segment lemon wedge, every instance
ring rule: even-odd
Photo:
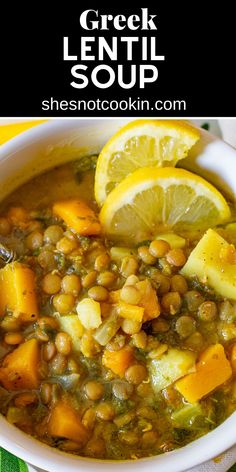
[[[160,167],[175,166],[177,162],[185,157],[192,146],[198,141],[200,134],[198,129],[183,121],[173,120],[136,120],[121,128],[106,144],[102,150],[98,158],[95,178],[95,197],[100,207],[104,202],[107,196],[116,186],[121,181],[128,175],[139,168],[155,166]]]
[[[222,195],[216,188],[201,177],[183,169],[167,168],[148,168],[138,169],[123,180],[108,196],[100,212],[100,220],[105,234],[114,239],[136,242],[153,238],[159,233],[171,229],[178,231],[193,229],[205,229],[230,219],[230,208]]]

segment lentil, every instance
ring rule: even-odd
[[[97,273],[98,272],[94,271],[89,272],[89,273],[82,277],[82,287],[86,289],[92,286],[93,286],[96,281],[97,277]]]
[[[28,235],[26,239],[26,245],[29,250],[34,251],[43,246],[43,234],[40,232],[35,230]]]
[[[103,254],[98,255],[95,260],[94,267],[95,270],[99,272],[103,271],[106,269],[108,269],[110,262],[110,257],[107,253],[103,253]]]
[[[130,384],[124,381],[116,381],[112,386],[112,392],[114,396],[120,400],[128,400],[132,394],[133,392],[133,386]]]
[[[152,329],[154,333],[163,333],[167,332],[170,328],[168,321],[162,318],[159,318],[152,321]]]
[[[96,381],[89,381],[85,386],[85,392],[87,397],[91,400],[97,400],[101,399],[104,393],[104,386],[100,383]]]
[[[191,317],[186,315],[183,315],[178,318],[175,325],[175,328],[177,332],[181,337],[185,338],[189,336],[194,332],[196,328],[196,324],[195,320]]]
[[[186,257],[182,249],[178,248],[174,249],[172,249],[167,253],[166,258],[168,263],[176,267],[181,267],[185,264],[186,260]]]
[[[130,256],[126,256],[122,261],[121,268],[121,272],[123,276],[127,278],[128,277],[137,273],[138,269],[138,264],[137,260],[134,257]]]
[[[132,335],[138,333],[139,333],[140,330],[142,326],[142,323],[135,320],[129,319],[124,319],[121,324],[122,330],[127,334]]]
[[[215,320],[217,317],[217,308],[215,302],[211,301],[205,301],[199,306],[198,311],[198,316],[200,320],[208,322],[211,321]]]
[[[99,302],[106,301],[109,295],[109,294],[106,288],[101,286],[92,286],[88,291],[88,296],[94,300]]]
[[[52,225],[47,227],[44,233],[44,240],[46,243],[56,245],[56,244],[63,236],[63,228],[57,225]]]
[[[61,375],[65,370],[67,366],[67,361],[66,356],[60,353],[57,353],[53,358],[49,364],[50,370],[52,375]]]
[[[146,246],[140,246],[138,249],[138,254],[140,258],[145,264],[152,265],[156,263],[156,257],[153,256],[149,251],[148,247]]]
[[[180,296],[178,292],[169,292],[164,295],[163,296],[161,300],[161,305],[163,309],[166,314],[175,315],[179,310],[181,306],[182,301]]]
[[[57,250],[60,252],[61,252],[66,255],[70,254],[73,251],[77,248],[77,242],[74,240],[70,239],[66,237],[64,237],[58,241],[56,245]]]
[[[177,275],[172,276],[171,281],[171,291],[178,292],[179,292],[180,295],[184,295],[188,290],[188,286],[187,282],[183,276],[179,274],[175,274]]]
[[[68,356],[70,354],[72,347],[71,338],[68,333],[62,332],[58,332],[55,338],[55,345],[57,349],[58,353]]]
[[[110,404],[106,402],[102,402],[97,406],[96,411],[96,415],[100,420],[107,421],[113,420],[114,416],[115,416],[115,412],[111,404]]]
[[[69,275],[65,275],[62,280],[61,285],[62,291],[67,294],[71,294],[75,297],[77,297],[80,292],[81,288],[81,284],[80,277],[75,274],[71,274]]]
[[[147,372],[146,367],[140,364],[134,364],[126,370],[125,375],[126,380],[130,383],[136,385],[140,384],[147,376]]]
[[[156,270],[151,272],[151,279],[155,284],[155,285],[158,295],[164,295],[164,294],[169,292],[171,284],[170,279],[166,276],[162,274],[156,269]]]
[[[59,292],[61,287],[61,277],[56,274],[50,273],[44,276],[42,283],[42,287],[44,292],[50,295],[55,294]]]
[[[152,241],[149,247],[149,250],[150,254],[156,258],[163,257],[170,251],[170,246],[168,242],[160,239],[158,240],[156,240]]]
[[[65,314],[71,312],[74,306],[75,301],[73,295],[69,294],[58,294],[53,297],[53,304],[55,309],[61,314]]]
[[[147,344],[147,333],[146,335],[145,331],[142,330],[137,333],[132,335],[132,339],[134,346],[138,348],[139,349],[145,349],[145,348]]]
[[[116,280],[116,276],[113,272],[109,271],[105,271],[103,272],[102,272],[98,275],[97,280],[98,285],[100,285],[104,287],[111,287],[115,281]]]
[[[57,351],[56,348],[55,343],[51,341],[47,342],[49,343],[43,345],[42,348],[42,355],[45,362],[49,362],[55,355]]]

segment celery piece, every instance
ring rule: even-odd
[[[93,335],[94,338],[100,345],[105,346],[112,338],[117,332],[119,329],[121,325],[121,319],[119,318],[118,317],[116,313],[112,313],[108,318],[104,320],[104,321],[95,332]]]
[[[192,427],[193,424],[197,417],[203,415],[203,412],[200,404],[199,403],[195,403],[193,404],[188,404],[183,407],[183,408],[175,410],[171,415],[171,419],[173,423],[174,427],[179,428],[187,429],[191,427]]]
[[[162,239],[160,240],[164,240],[170,244],[171,249],[181,248],[185,247],[186,243],[186,240],[182,237],[176,234],[172,233],[164,233],[166,234],[161,234],[156,237],[157,240]]]
[[[110,254],[111,260],[117,262],[121,262],[123,258],[130,256],[132,256],[134,253],[135,252],[131,249],[126,247],[122,247],[112,246],[110,250]]]
[[[80,378],[80,374],[76,373],[70,373],[72,374],[62,375],[57,375],[59,376],[55,377],[55,381],[59,383],[66,391],[70,390],[71,391],[75,391],[78,386],[78,385]]]

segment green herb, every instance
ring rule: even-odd
[[[190,287],[194,290],[198,290],[203,296],[208,298],[209,300],[217,302],[221,299],[214,291],[213,289],[212,289],[208,286],[203,284],[195,277],[193,278],[192,278],[190,282],[189,281]]]
[[[35,249],[32,253],[33,256],[37,257],[40,253],[40,248],[36,248],[38,249]]]
[[[79,241],[81,246],[84,251],[87,251],[89,249],[90,245],[90,238],[85,236],[78,236]]]
[[[136,244],[135,247],[138,248],[142,246],[149,246],[151,242],[151,240],[145,240],[141,242]]]
[[[141,349],[137,349],[136,347],[135,352],[135,358],[140,361],[146,362],[146,358],[147,354]]]
[[[46,222],[47,224],[47,226],[52,218],[52,213],[50,209],[46,208],[47,209],[35,210],[34,210],[30,212],[30,217],[33,219],[37,219],[35,220]]]
[[[75,174],[77,181],[80,182],[83,180],[84,173],[85,173],[96,168],[96,165],[98,156],[97,155],[93,155],[91,156],[86,156],[82,157],[73,163],[73,170]]]
[[[201,127],[203,129],[209,131],[210,127],[210,124],[206,122],[202,124]]]
[[[134,408],[135,404],[136,403],[131,400],[120,400],[115,398],[113,401],[113,406],[115,407],[116,413],[117,415],[123,414],[127,412],[131,409]]]
[[[101,369],[100,365],[98,363],[95,359],[88,358],[84,356],[80,356],[80,361],[89,373],[89,375],[95,378],[99,378],[100,377]]]
[[[173,431],[173,437],[176,444],[182,446],[188,442],[189,442],[189,437],[191,436],[191,432],[189,430],[185,429],[175,428]]]
[[[32,414],[32,418],[37,420],[38,422],[41,418],[41,420],[48,414],[48,410],[46,406],[41,403],[40,402],[34,410],[33,410]]]
[[[56,253],[55,255],[55,259],[57,263],[58,270],[65,270],[66,266],[66,258],[64,254],[60,253]]]
[[[87,272],[86,268],[82,265],[83,260],[82,256],[78,255],[79,256],[74,257],[72,263],[72,264],[69,271],[67,272],[72,273],[74,273],[80,276],[82,276],[86,274]]]

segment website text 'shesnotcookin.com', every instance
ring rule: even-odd
[[[89,100],[59,100],[52,97],[48,99],[44,99],[41,104],[42,111],[83,111],[152,111],[187,111],[187,102],[182,99],[171,99],[162,100],[158,99],[151,102],[150,100],[144,100],[139,97],[135,99],[131,98],[119,100],[111,99],[113,100],[102,100],[97,98]]]

